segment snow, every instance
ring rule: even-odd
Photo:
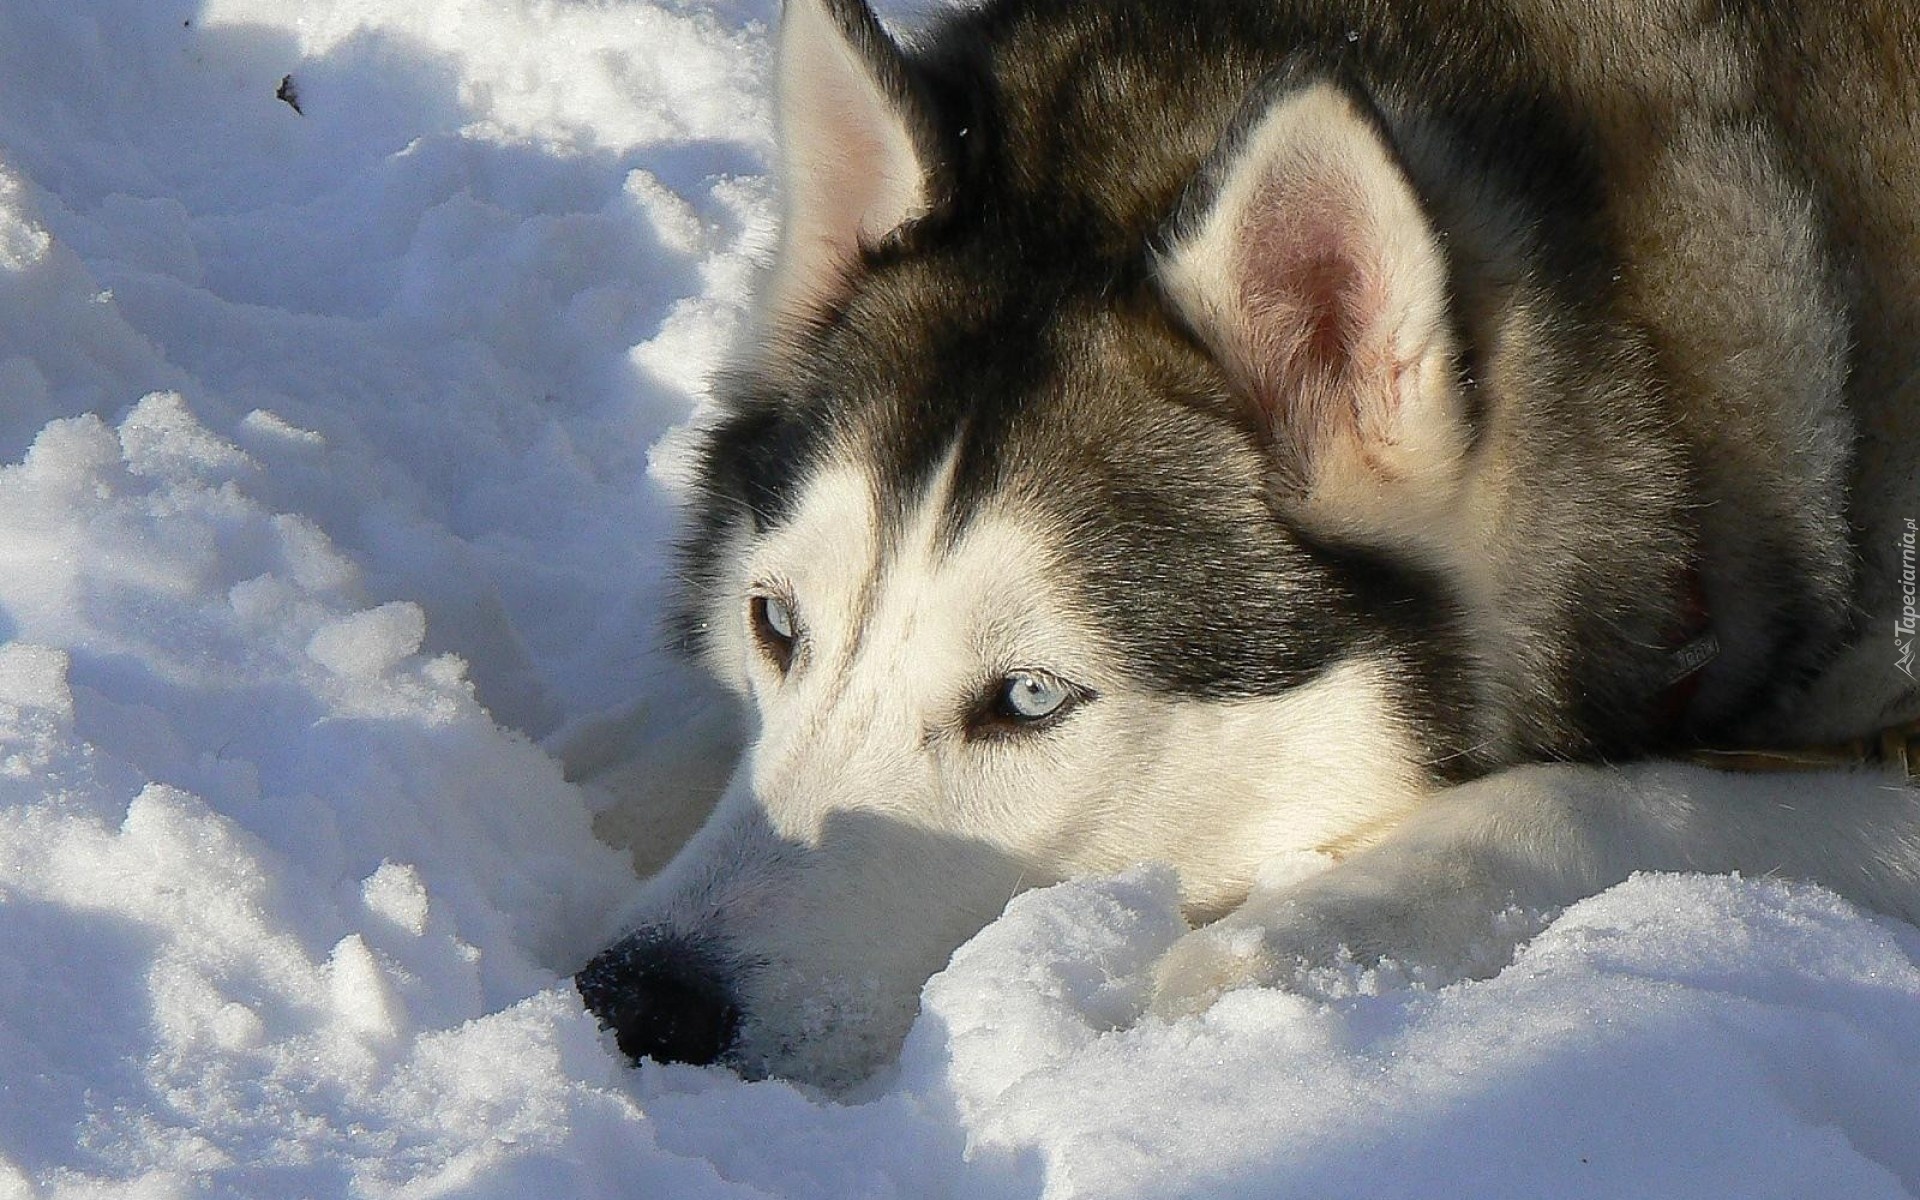
[[[654,640],[674,511],[709,374],[737,332],[753,264],[770,242],[768,0],[21,0],[0,9],[0,501],[0,1197],[1090,1197],[1458,1196],[1891,1197],[1920,1193],[1920,933],[1807,887],[1729,878],[1642,876],[1562,913],[1496,978],[1427,991],[1358,971],[1330,999],[1239,991],[1198,1019],[1141,1020],[1149,964],[1181,930],[1171,879],[1153,868],[1023,895],[933,980],[898,1069],[851,1103],[711,1069],[623,1065],[567,983],[633,884],[628,860],[592,837],[602,795],[567,780],[551,747],[587,723],[678,710],[690,684]]]

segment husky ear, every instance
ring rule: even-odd
[[[900,51],[862,0],[786,0],[779,39],[779,138],[786,199],[781,248],[769,295],[773,313],[796,318],[836,301],[861,250],[929,208],[935,192],[936,128]]]
[[[1222,363],[1265,427],[1283,487],[1304,507],[1303,516],[1340,535],[1376,542],[1416,528],[1443,507],[1458,486],[1469,441],[1441,247],[1377,111],[1357,83],[1297,71],[1271,85],[1253,102],[1194,186],[1157,264],[1167,300]]]

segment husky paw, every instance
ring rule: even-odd
[[[1190,933],[1178,940],[1155,966],[1150,1014],[1169,1021],[1208,1010],[1222,993],[1248,986],[1271,985],[1279,982],[1279,958],[1267,946],[1261,930],[1243,925],[1227,928],[1226,920]]]
[[[1224,993],[1246,987],[1273,987],[1324,999],[1371,989],[1362,977],[1384,963],[1392,970],[1392,961],[1355,951],[1353,944],[1365,945],[1365,939],[1343,939],[1333,926],[1297,905],[1287,905],[1285,914],[1269,912],[1256,916],[1237,913],[1180,938],[1156,965],[1151,1012],[1168,1021],[1206,1011]]]
[[[1362,895],[1310,886],[1249,905],[1176,941],[1155,967],[1152,1014],[1170,1020],[1203,1012],[1224,993],[1248,986],[1273,987],[1317,999],[1330,1000],[1409,987],[1433,988],[1464,978],[1492,976],[1510,961],[1515,947],[1543,925],[1542,916],[1496,902],[1422,905],[1416,899],[1377,892]]]

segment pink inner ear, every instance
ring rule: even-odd
[[[900,167],[890,157],[885,131],[876,125],[874,114],[862,107],[863,96],[847,85],[837,90],[822,81],[797,92],[810,111],[812,126],[804,137],[793,135],[787,148],[795,221],[838,258],[851,259],[862,239],[885,231],[892,212],[876,215],[873,210],[892,192],[913,186],[914,179],[899,180]]]
[[[842,298],[864,243],[876,242],[917,213],[926,204],[927,173],[914,138],[912,105],[892,95],[887,78],[897,53],[875,30],[876,44],[863,46],[835,17],[830,0],[788,0],[782,26],[780,60],[781,150],[787,204],[779,265],[766,297],[767,310],[779,319],[803,319]]]
[[[1359,285],[1355,264],[1347,257],[1333,249],[1317,257],[1308,258],[1296,266],[1304,326],[1300,355],[1310,364],[1325,364],[1337,374],[1353,354],[1356,333],[1353,297]]]
[[[1163,260],[1170,297],[1218,356],[1254,417],[1264,424],[1278,477],[1319,504],[1356,503],[1355,520],[1379,518],[1360,501],[1388,479],[1436,476],[1439,464],[1459,458],[1454,398],[1444,372],[1449,352],[1444,257],[1418,197],[1379,129],[1350,97],[1323,83],[1281,96],[1251,131],[1228,147],[1234,155],[1219,178],[1210,209]]]
[[[1367,373],[1386,348],[1379,345],[1388,304],[1386,281],[1363,204],[1338,176],[1312,178],[1314,163],[1304,172],[1294,163],[1292,173],[1307,173],[1307,182],[1270,179],[1247,206],[1239,230],[1239,297],[1263,406],[1298,404],[1303,397],[1334,399],[1330,392],[1344,393],[1348,412],[1359,406],[1368,387]]]

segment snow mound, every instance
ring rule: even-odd
[[[1149,873],[1106,883],[1070,884],[1020,898],[932,981],[904,1065],[907,1080],[950,1098],[967,1131],[975,1170],[991,1165],[1002,1178],[956,1188],[961,1195],[1125,1197],[1428,1196],[1905,1196],[1920,1182],[1920,1156],[1912,1137],[1920,1107],[1920,934],[1896,923],[1870,920],[1822,890],[1716,877],[1641,876],[1566,911],[1497,978],[1430,991],[1397,987],[1328,1004],[1257,988],[1231,993],[1199,1019],[1136,1023],[1153,958],[1179,931],[1171,879]]]

